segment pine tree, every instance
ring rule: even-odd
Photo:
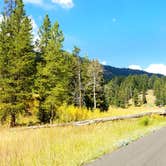
[[[40,121],[45,123],[46,122],[50,122],[52,123],[55,117],[57,108],[64,102],[67,101],[68,87],[68,81],[69,83],[68,74],[68,62],[66,61],[67,55],[63,52],[62,48],[62,44],[64,40],[63,34],[61,30],[59,29],[59,25],[57,21],[51,28],[49,34],[50,32],[50,38],[44,46],[43,49],[44,50],[43,55],[43,64],[41,68],[41,64],[39,64],[37,76],[36,86],[38,90],[37,90],[40,97],[39,118]]]
[[[71,66],[72,70],[72,78],[71,82],[73,86],[71,87],[73,90],[73,95],[72,93],[73,99],[73,101],[75,105],[80,107],[80,109],[83,105],[83,97],[82,90],[83,92],[82,81],[82,60],[79,54],[80,54],[80,48],[79,48],[75,46],[74,45],[73,53],[72,51],[73,57],[73,61]]]
[[[139,104],[139,100],[138,91],[139,90],[135,89],[134,90],[133,100],[134,106],[138,106]]]
[[[46,48],[51,37],[51,23],[50,19],[48,15],[46,15],[44,19],[43,24],[40,28],[38,33],[39,35],[39,41],[38,41],[40,52],[43,53],[45,52],[45,48]]]
[[[2,62],[5,62],[5,67],[1,62],[0,67],[1,81],[0,79],[1,87],[1,99],[3,119],[7,116],[11,116],[11,121],[10,126],[16,126],[16,116],[27,109],[27,102],[31,97],[31,88],[33,84],[34,62],[34,57],[32,43],[32,33],[31,35],[32,28],[31,21],[26,15],[24,9],[24,5],[22,0],[15,0],[15,7],[12,12],[11,10],[9,15],[4,15],[4,21],[0,33],[0,47],[1,47],[0,51],[0,55]],[[1,36],[4,35],[4,37]]]
[[[4,0],[5,7],[4,14],[7,18],[8,17],[12,14],[14,9],[16,6],[16,0]]]
[[[45,57],[46,53],[46,49],[48,45],[49,39],[50,41],[51,29],[51,22],[48,15],[46,15],[43,21],[43,23],[40,28],[38,34],[39,34],[39,38],[37,42],[37,46],[39,50],[38,56],[36,57],[37,63],[37,72],[35,82],[35,88],[36,92],[39,96],[38,98],[39,102],[39,106],[38,117],[41,122],[44,122],[49,121],[49,114],[44,107],[43,104],[45,101],[46,100],[48,87],[47,86],[47,76],[44,74],[43,69],[44,68],[46,67],[46,59]]]
[[[142,104],[147,104],[146,93],[145,89],[144,91],[143,89],[142,98]]]

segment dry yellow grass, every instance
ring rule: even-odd
[[[144,105],[140,107],[134,107],[132,106],[128,108],[122,109],[124,108],[120,108],[110,107],[108,112],[104,113],[103,112],[103,116],[105,114],[107,116],[115,116],[128,115],[137,114],[145,112],[149,112],[164,111],[165,109],[166,108],[161,108],[153,106],[153,107],[146,105]]]
[[[153,93],[153,90],[149,90],[147,93],[146,97],[147,101],[147,104],[143,105],[139,107],[137,107],[131,106],[127,108],[123,108],[111,107],[111,105],[108,111],[109,112],[106,112],[100,113],[96,111],[96,113],[90,115],[91,118],[106,117],[127,115],[137,114],[146,112],[150,112],[163,111],[165,110],[165,107],[159,107],[155,106],[155,97]]]
[[[143,135],[153,129],[157,126],[161,126],[166,125],[166,119],[162,117],[152,116],[149,120],[148,126],[144,125],[147,119],[125,121],[111,122],[103,124],[93,125],[81,127],[66,127],[60,128],[28,130],[14,129],[0,129],[0,166],[52,166],[77,166],[87,162],[100,156],[105,153],[109,152],[122,145],[126,143]]]
[[[0,166],[59,166],[79,166],[108,152],[110,152],[120,146],[130,142],[151,131],[152,129],[164,126],[166,126],[166,118],[153,115],[151,118],[147,117],[135,120],[129,120],[114,122],[110,122],[102,124],[96,124],[88,126],[76,127],[62,127],[49,129],[23,130],[19,128],[17,129],[6,129],[0,128]],[[149,91],[147,96],[148,104],[141,107],[130,107],[126,109],[110,107],[109,111],[101,113],[99,110],[92,112],[85,109],[80,112],[80,110],[76,109],[71,105],[68,109],[66,105],[63,109],[63,106],[60,111],[64,111],[62,115],[62,119],[73,120],[90,119],[102,117],[115,116],[128,115],[140,113],[144,112],[155,111],[163,110],[165,108],[158,108],[154,106],[154,99],[153,92]],[[27,123],[30,119],[26,119]],[[24,118],[23,122],[25,122]]]

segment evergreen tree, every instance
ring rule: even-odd
[[[79,57],[80,52],[80,48],[79,48],[75,46],[73,50],[73,61],[71,66],[72,70],[72,78],[71,83],[72,81],[72,86],[73,94],[72,92],[73,100],[73,101],[75,105],[80,107],[81,108],[83,104],[83,96],[82,91],[83,93],[82,80],[82,60],[80,56]]]
[[[157,106],[162,106],[166,105],[166,90],[165,89],[166,85],[166,81],[164,77],[160,78],[157,78],[154,82],[154,94],[156,97],[156,101],[155,101]]]
[[[68,62],[66,61],[66,57],[63,51],[62,50],[62,44],[64,39],[62,31],[59,29],[59,25],[57,21],[51,28],[50,31],[50,38],[48,41],[47,45],[45,45],[43,55],[43,60],[44,62],[41,68],[41,64],[39,64],[38,71],[38,77],[36,85],[37,87],[40,98],[39,116],[39,120],[42,122],[53,122],[54,116],[55,118],[57,108],[64,102],[67,101],[68,87],[68,81],[69,83],[68,74]]]
[[[0,76],[1,98],[0,100],[2,107],[1,113],[4,120],[6,116],[11,116],[11,121],[10,125],[15,127],[16,123],[16,116],[27,109],[27,102],[31,97],[31,90],[33,83],[34,56],[33,52],[32,41],[32,33],[31,35],[32,28],[31,21],[26,15],[24,9],[24,5],[22,0],[15,0],[15,7],[11,12],[9,8],[10,15],[4,15],[3,23],[1,24],[0,39],[0,57],[5,66],[1,62],[0,67],[0,72],[1,78]],[[7,7],[12,6],[7,4]]]
[[[48,15],[46,15],[44,19],[43,23],[40,28],[38,34],[39,32],[39,38],[37,42],[37,47],[39,48],[39,52],[37,58],[36,56],[37,64],[37,72],[35,81],[35,85],[36,93],[40,96],[38,97],[39,101],[39,106],[38,117],[41,122],[44,122],[49,121],[49,113],[44,108],[43,103],[45,102],[47,95],[48,86],[47,85],[47,77],[42,69],[46,67],[46,61],[45,57],[46,53],[46,48],[50,39],[51,31],[51,22]]]
[[[7,18],[8,17],[12,14],[14,9],[16,6],[16,0],[4,0],[5,7],[4,14]]]
[[[134,106],[138,106],[139,104],[139,95],[138,97],[139,93],[138,95],[138,91],[139,90],[135,89],[134,90],[133,100]]]
[[[81,109],[83,101],[82,94],[82,82],[81,67],[81,60],[79,56],[80,50],[78,47],[74,47],[73,53],[75,56],[77,60],[77,67],[78,71],[77,72],[78,86],[78,100],[79,106]]]
[[[40,52],[43,53],[45,52],[45,48],[46,48],[51,37],[51,23],[50,19],[48,15],[46,15],[44,19],[43,24],[40,28],[38,33],[39,35],[39,41],[38,41]]]
[[[147,104],[146,93],[145,89],[144,91],[143,89],[142,98],[142,104]]]

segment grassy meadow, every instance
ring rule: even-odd
[[[138,51],[146,51],[143,55],[149,51],[145,49],[147,38],[150,42],[150,32],[152,36],[159,33],[150,25],[159,25],[150,21],[155,19],[145,19],[150,27],[146,27],[144,32],[143,24],[134,29],[132,25],[136,26],[135,22],[142,23],[134,20],[134,24],[130,21],[130,17],[126,17],[124,20],[119,17],[107,20],[113,16],[109,11],[105,12],[104,6],[109,9],[118,5],[111,2],[108,6],[104,1],[102,7],[103,12],[97,10],[93,14],[90,5],[94,6],[93,4],[88,4],[90,10],[85,10],[86,2],[82,1],[79,5],[73,0],[55,0],[49,1],[45,0],[26,0],[25,4],[23,0],[0,0],[0,9],[0,166],[81,166],[96,159],[104,154],[109,153],[159,128],[166,126],[166,117],[153,114],[136,119],[113,121],[82,126],[78,123],[74,126],[72,122],[101,118],[130,115],[149,112],[161,111],[165,111],[166,107],[166,75],[161,71],[164,75],[153,74],[148,72],[131,69],[128,53]],[[122,62],[127,68],[121,68],[113,67],[101,64],[100,60],[106,60],[102,56],[110,52],[110,49],[115,51],[115,56],[122,52],[124,53],[124,58],[110,59],[117,62],[117,66],[122,66]],[[110,40],[104,39],[102,36],[109,39],[112,33],[108,35],[111,30],[117,34],[121,34],[116,41],[115,36]],[[102,52],[101,56],[93,57],[84,51],[91,52],[90,48],[95,50],[97,54]],[[148,68],[161,68],[164,64],[158,64],[150,62]],[[80,48],[74,44],[83,45],[85,48]],[[84,25],[79,27],[79,32],[76,23]],[[157,52],[161,53],[160,48],[156,46]],[[116,27],[107,29],[107,21],[109,26]],[[76,6],[73,12],[67,12]],[[155,13],[153,18],[160,18]],[[135,10],[125,10],[126,11],[132,11],[132,15]],[[63,32],[65,25],[67,31]],[[154,31],[147,32],[149,28]],[[124,47],[124,41],[126,45],[131,47]],[[150,58],[155,55],[148,54]],[[139,55],[136,59],[143,58]],[[100,38],[103,42],[98,42]],[[100,6],[95,9],[101,9]],[[63,24],[62,28],[59,22]],[[141,5],[140,9],[145,6]],[[126,38],[128,35],[130,40]],[[78,41],[82,39],[86,41]],[[77,34],[76,39],[74,34]],[[95,2],[87,1],[91,3]],[[165,18],[163,20],[165,24]]]
[[[20,128],[10,129],[0,129],[0,166],[30,166],[28,165],[37,166],[77,166],[82,165],[104,154],[112,151],[121,146],[126,145],[130,142],[159,127],[166,126],[166,118],[154,115],[150,117],[145,117],[140,119],[121,121],[98,124],[88,126],[76,127],[61,127],[45,129],[36,129],[24,130]]]
[[[0,128],[0,166],[69,166],[79,166],[89,162],[101,156],[129,143],[152,131],[161,127],[166,126],[166,118],[159,116],[153,115],[150,117],[145,117],[138,119],[126,120],[122,121],[110,122],[78,127],[62,127],[39,129],[11,128],[5,128],[5,126]],[[105,117],[127,115],[135,114],[144,112],[164,110],[164,108],[159,108],[153,105],[155,99],[152,94],[152,91],[149,91],[147,96],[148,104],[144,105],[140,107],[135,107],[131,106],[125,109],[120,108],[110,107],[108,112],[101,112],[98,110],[93,111],[93,112],[83,108],[81,111],[73,106],[69,106],[63,105],[59,110],[61,114],[60,121],[55,121],[55,123],[67,122],[88,119],[92,119],[96,118]],[[28,117],[20,117],[19,122],[21,124],[27,124],[37,122],[37,120],[34,116]]]

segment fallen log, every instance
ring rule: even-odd
[[[112,121],[125,120],[129,119],[142,118],[140,117],[155,115],[166,116],[166,109],[165,111],[153,112],[149,112],[137,114],[123,116],[111,117],[100,118],[87,120],[75,122],[67,123],[57,124],[53,124],[41,125],[35,126],[23,127],[20,129],[33,129],[50,128],[59,127],[76,126],[82,126],[94,124],[107,122]]]

